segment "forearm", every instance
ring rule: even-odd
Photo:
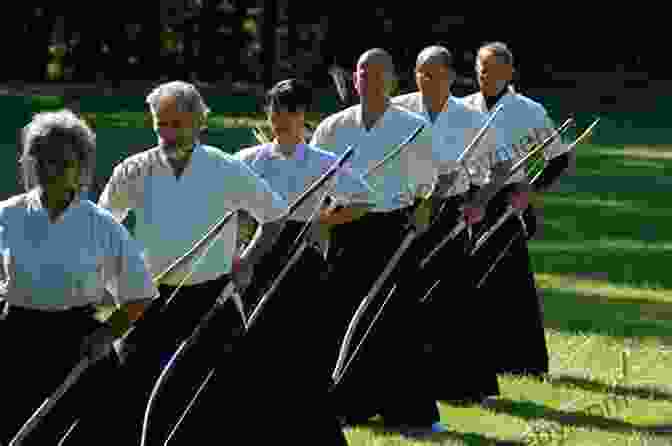
[[[358,219],[365,215],[368,210],[367,206],[349,206],[340,208],[336,211],[332,211],[328,209],[320,210],[319,223],[329,225],[336,225],[348,223]]]
[[[250,243],[249,243],[240,257],[241,261],[253,264],[257,264],[260,259],[268,252],[270,251],[277,240],[284,227],[286,220],[284,217],[274,221],[265,223],[259,225]]]

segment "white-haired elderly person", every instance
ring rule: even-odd
[[[79,196],[81,174],[93,166],[96,143],[94,134],[87,125],[69,110],[37,114],[25,128],[20,161],[25,192],[0,202],[0,293],[9,308],[0,322],[0,338],[2,342],[2,361],[0,367],[0,381],[3,385],[0,443],[5,445],[83,358],[94,361],[91,371],[109,361],[116,361],[116,355],[110,354],[112,342],[124,333],[158,294],[151,277],[141,249],[122,225],[115,221],[110,213]],[[79,433],[93,433],[99,422],[108,423],[110,414],[106,405],[96,405],[86,399],[92,395],[85,374],[30,433],[22,444],[56,444],[62,434],[75,419],[92,418]],[[114,297],[117,309],[105,323],[94,319],[96,305],[102,303],[105,293]],[[105,400],[104,386],[95,395]]]
[[[232,269],[239,223],[235,217],[224,227],[221,234],[198,263],[185,264],[159,285],[160,302],[168,299],[180,288],[168,305],[155,305],[139,323],[137,328],[125,341],[137,354],[128,354],[126,366],[135,388],[125,393],[126,405],[124,412],[129,417],[131,441],[136,441],[141,430],[145,406],[154,383],[181,341],[190,335],[202,318],[213,306],[227,284],[232,280],[241,291],[250,283],[253,266],[273,244],[284,226],[288,203],[243,162],[217,148],[200,143],[200,134],[206,127],[209,109],[196,87],[186,82],[176,81],[159,85],[146,97],[159,143],[154,147],[129,157],[116,166],[99,199],[99,205],[109,210],[118,222],[123,221],[131,209],[135,214],[135,236],[144,246],[151,273],[157,275],[186,252],[227,212],[243,209],[259,222],[253,239],[241,254],[236,269]],[[211,352],[184,359],[189,365],[171,379],[170,394],[175,396],[175,407],[163,400],[157,413],[167,413],[168,422],[152,421],[153,429],[169,428],[190,398],[193,384],[200,383],[207,373],[213,359]],[[242,332],[242,319],[233,305],[222,308],[216,318],[216,324],[231,326],[232,339]],[[196,351],[205,352],[209,349],[200,347]]]
[[[492,350],[497,372],[502,373],[541,377],[548,373],[550,356],[547,347],[540,303],[526,241],[535,234],[537,226],[536,211],[529,203],[529,194],[535,190],[540,191],[552,186],[552,171],[558,172],[575,165],[574,153],[568,150],[569,146],[559,139],[544,150],[544,157],[549,163],[548,168],[533,189],[524,170],[511,178],[508,183],[489,203],[483,223],[483,227],[490,227],[510,205],[523,217],[528,237],[517,238],[512,244],[508,253],[487,278],[481,288],[482,292],[496,296],[505,288],[515,299],[500,300],[493,299],[488,311],[503,316],[498,318],[498,326],[492,328],[497,344]],[[513,54],[507,45],[501,42],[491,42],[480,47],[477,52],[476,69],[480,91],[463,98],[463,102],[467,107],[489,115],[498,104],[504,105],[503,113],[494,120],[492,132],[497,147],[511,147],[515,161],[524,156],[531,142],[540,143],[554,133],[554,124],[543,105],[514,90],[512,84],[513,76],[515,72]],[[518,219],[510,219],[493,236],[475,258],[475,262],[487,268],[502,251],[511,238],[522,226]]]

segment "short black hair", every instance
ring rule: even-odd
[[[307,82],[299,79],[291,78],[277,83],[266,93],[266,101],[265,105],[266,111],[270,111],[278,109],[285,109],[293,113],[299,109],[307,112],[311,107],[313,99],[312,96],[312,90]]]

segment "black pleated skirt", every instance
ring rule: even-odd
[[[428,394],[424,384],[421,346],[416,327],[419,321],[418,305],[390,294],[393,288],[409,270],[408,263],[412,258],[412,248],[408,249],[359,320],[349,344],[345,345],[348,360],[353,358],[333,392],[337,413],[349,423],[358,423],[378,414],[383,416],[388,425],[428,426],[440,419],[435,399]],[[334,313],[334,324],[336,356],[345,336],[348,325],[360,304],[395,254],[408,233],[407,224],[409,218],[406,210],[389,213],[371,213],[357,221],[334,229],[331,258],[330,297],[340,305]],[[369,326],[373,326],[370,333],[365,335]]]
[[[526,240],[534,235],[536,224],[533,210],[529,207],[524,216],[529,235],[516,237],[508,252],[486,278],[481,287],[480,292],[487,301],[487,306],[492,313],[498,315],[493,320],[491,341],[493,358],[498,373],[522,374],[540,376],[549,372],[549,354],[546,344],[540,300],[536,287]],[[476,265],[479,272],[474,279],[478,283],[510,240],[521,230],[522,226],[515,216],[500,227],[475,256]],[[510,188],[505,188],[491,202],[488,208],[484,226],[489,228],[506,209]]]
[[[325,274],[327,270],[325,259],[313,246],[307,246],[300,257],[265,304],[255,322],[244,335],[232,345],[218,346],[209,340],[220,338],[225,327],[217,323],[206,335],[204,342],[212,346],[210,350],[214,372],[175,433],[171,444],[193,444],[195,438],[243,438],[251,444],[273,444],[281,436],[291,436],[292,444],[321,444],[342,446],[347,444],[330,403],[328,392],[331,377],[326,373],[328,358],[324,346],[330,311],[330,304],[326,290]],[[263,258],[255,272],[254,286],[246,291],[244,300],[250,314],[283,266],[289,261],[288,251],[302,227],[301,223],[289,222],[272,251]]]
[[[2,359],[0,367],[0,380],[3,389],[1,398],[2,416],[0,423],[0,443],[7,444],[44,401],[61,385],[81,359],[80,346],[84,338],[102,325],[93,318],[94,309],[87,307],[57,312],[29,310],[11,306],[6,318],[0,321],[0,338],[2,342]],[[72,435],[85,443],[99,442],[99,432],[107,427],[117,412],[109,404],[113,389],[105,383],[120,383],[123,378],[119,371],[119,365],[114,355],[109,355],[88,368],[41,421],[22,445],[45,445],[57,444],[73,424],[77,423]]]
[[[485,397],[500,395],[495,366],[492,359],[490,332],[494,315],[489,311],[486,299],[473,285],[471,278],[473,267],[466,251],[469,245],[466,230],[442,248],[423,269],[419,269],[420,262],[450,233],[458,222],[461,214],[459,207],[463,201],[462,197],[452,197],[443,201],[442,210],[433,225],[415,247],[415,265],[418,269],[400,288],[405,299],[424,302],[420,303],[421,310],[417,329],[423,333],[425,379],[430,383],[432,396],[439,400],[464,403],[479,402]]]

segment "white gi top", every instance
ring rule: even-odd
[[[526,153],[525,149],[532,141],[540,143],[554,133],[555,126],[542,105],[529,98],[515,92],[510,86],[509,91],[500,98],[496,105],[502,104],[505,106],[493,122],[491,131],[498,147],[505,146],[512,150],[514,161],[522,158]],[[485,101],[482,93],[478,92],[461,99],[466,106],[489,115]],[[544,155],[547,160],[554,158],[566,152],[569,147],[559,139],[545,149]],[[526,181],[526,176],[523,168],[508,183]]]
[[[456,160],[464,150],[468,146],[485,123],[487,116],[482,112],[468,108],[457,98],[449,96],[441,111],[437,116],[432,125],[434,151],[443,154],[443,160]],[[494,149],[493,145],[494,141],[490,136],[488,129],[481,141],[474,149],[471,156],[463,161],[469,172],[469,176],[463,168],[459,168],[459,174],[454,186],[445,193],[444,197],[465,193],[469,188],[471,179],[475,185],[481,186],[487,181],[489,170],[493,163]],[[424,103],[421,91],[394,97],[392,102],[413,112],[421,114],[426,120],[431,122],[429,113]],[[443,169],[448,166],[457,167],[456,163],[445,162]]]
[[[217,148],[197,143],[189,163],[180,178],[176,178],[165,154],[159,147],[131,156],[115,167],[114,171],[99,200],[99,205],[110,210],[117,221],[122,222],[132,208],[136,216],[135,236],[145,247],[150,270],[153,276],[161,272],[186,252],[227,212],[244,209],[260,222],[273,221],[287,212],[287,202],[272,190],[267,182],[258,177],[248,166]],[[231,271],[232,257],[235,253],[237,233],[237,216],[234,216],[224,228],[219,239],[213,244],[198,265],[185,264],[167,285],[178,285],[186,274],[193,268],[194,272],[184,285],[196,284],[215,279]]]
[[[15,196],[0,203],[0,254],[3,261],[0,270],[0,289],[7,293],[3,296],[10,304],[21,307],[51,311],[61,310],[93,303],[102,304],[106,288],[118,305],[137,300],[154,298],[159,294],[152,281],[139,244],[131,238],[125,227],[114,221],[110,213],[90,202],[76,197],[55,223],[49,221],[48,213],[40,199],[39,189],[35,188],[27,193]]]
[[[287,158],[284,154],[278,151],[276,144],[269,143],[243,149],[236,153],[233,157],[245,162],[262,178],[269,182],[272,188],[291,204],[306,188],[325,173],[338,158],[335,154],[304,144],[298,144],[291,159]],[[343,205],[354,202],[363,203],[368,202],[373,191],[368,188],[365,182],[355,176],[348,168],[344,167],[338,172],[318,190],[313,193],[300,208],[295,211],[289,218],[296,221],[308,221],[315,210],[327,189],[332,189],[330,196],[336,201]]]
[[[356,105],[330,116],[323,120],[313,134],[311,145],[325,149],[340,155],[352,144],[355,149],[355,155],[351,158],[353,170],[357,175],[361,175],[392,151],[418,128],[423,123],[426,127],[396,160],[390,162],[365,180],[374,190],[375,207],[372,212],[387,212],[406,207],[412,203],[414,197],[420,193],[424,193],[434,186],[438,175],[438,167],[446,156],[433,151],[431,124],[419,115],[404,109],[396,105],[390,104],[371,130],[367,131],[363,123],[361,105]]]

